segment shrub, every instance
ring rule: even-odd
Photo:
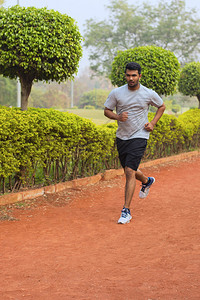
[[[91,105],[86,105],[85,104],[84,109],[95,109],[95,107]]]
[[[80,98],[79,105],[80,108],[84,108],[87,106],[92,106],[97,109],[99,109],[104,108],[104,104],[106,99],[108,96],[109,92],[108,90],[98,89],[93,89],[93,90],[83,93],[82,97]]]

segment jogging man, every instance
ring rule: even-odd
[[[137,63],[131,62],[126,65],[125,70],[126,84],[111,91],[105,103],[104,115],[110,119],[117,120],[118,124],[118,127],[116,135],[117,139],[117,148],[121,165],[124,169],[126,179],[125,190],[125,197],[124,206],[121,212],[121,216],[117,222],[122,224],[129,223],[132,218],[130,211],[130,207],[136,184],[136,179],[142,182],[142,187],[139,194],[139,198],[144,198],[148,195],[150,186],[155,182],[155,178],[151,177],[146,177],[138,168],[141,160],[146,148],[150,132],[152,132],[156,124],[164,112],[165,106],[162,99],[156,92],[141,85],[139,81],[141,77],[141,66]],[[148,123],[148,110],[150,105],[157,107],[157,110],[152,121]],[[112,111],[116,109],[116,113]]]

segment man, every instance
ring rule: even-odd
[[[141,85],[139,81],[141,77],[141,67],[138,63],[130,62],[125,66],[125,75],[127,83],[124,85],[111,91],[104,105],[105,105],[104,115],[110,119],[118,120],[118,127],[116,135],[117,139],[117,147],[121,164],[124,169],[126,179],[125,190],[125,197],[124,206],[121,212],[121,216],[117,222],[122,224],[129,223],[132,218],[130,211],[130,206],[135,189],[136,179],[142,182],[142,187],[139,194],[139,198],[144,198],[148,195],[150,186],[155,182],[155,178],[151,177],[146,177],[138,168],[146,147],[149,136],[149,133],[153,131],[154,127],[164,112],[165,108],[163,101],[156,92]],[[148,123],[148,114],[149,104],[158,108],[152,121]],[[112,111],[116,108],[116,113]]]

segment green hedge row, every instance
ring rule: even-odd
[[[29,109],[25,112],[15,108],[2,108],[0,110],[0,167],[1,191],[5,192],[6,189],[13,190],[18,189],[23,186],[32,186],[38,183],[47,184],[54,182],[64,181],[79,177],[89,176],[102,171],[102,161],[108,167],[114,163],[113,155],[116,157],[114,143],[114,133],[113,129],[96,126],[93,122],[70,113],[64,113],[51,109]]]
[[[157,124],[152,134],[150,134],[150,138],[148,142],[147,150],[145,156],[145,158],[151,159],[158,158],[180,153],[184,151],[190,151],[199,148],[200,144],[200,109],[191,109],[181,115],[177,118],[174,116],[164,114]],[[154,113],[149,113],[149,121],[153,118]]]
[[[39,184],[45,185],[76,178],[94,175],[107,169],[120,167],[115,142],[115,136],[117,124],[113,123],[109,125],[98,126],[88,120],[73,114],[60,112],[52,109],[29,109],[25,111],[15,108],[0,107],[0,193],[17,190],[23,187],[35,186]],[[200,139],[200,110],[194,109],[185,113],[178,118],[168,115],[164,115],[158,123],[150,138],[144,159],[151,159],[173,154],[199,147]],[[149,113],[149,119],[153,118],[153,113]]]

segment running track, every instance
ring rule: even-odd
[[[12,208],[13,221],[0,221],[0,300],[7,300],[48,300],[93,300],[97,299],[102,300],[200,300],[200,200],[200,156],[185,160],[142,169],[145,174],[156,177],[156,181],[150,191],[149,197],[141,201],[138,197],[140,187],[137,183],[135,196],[131,205],[132,221],[124,226],[117,223],[123,203],[125,176],[74,190],[69,190],[45,197],[41,197],[23,207]]]

